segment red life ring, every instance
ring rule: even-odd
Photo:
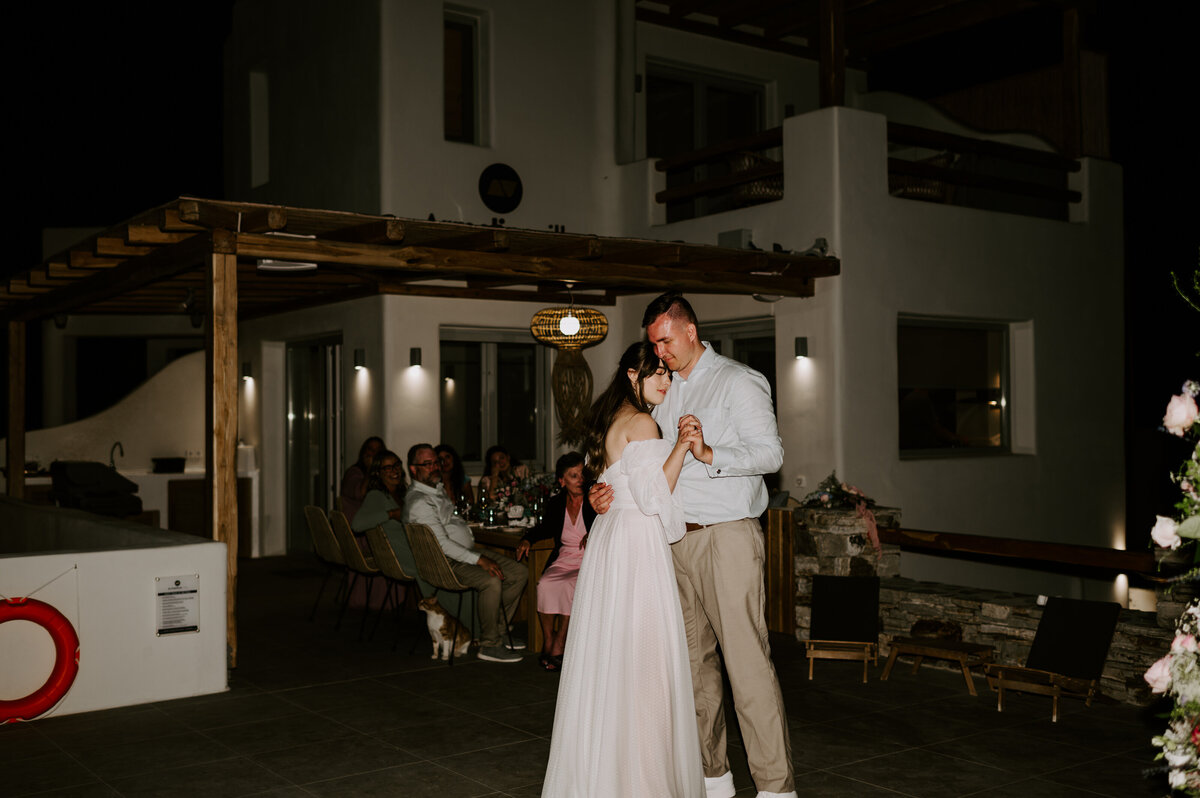
[[[55,706],[69,690],[78,672],[79,656],[79,640],[76,632],[70,621],[57,609],[51,605],[36,599],[16,597],[0,602],[0,623],[16,620],[26,620],[42,626],[51,636],[55,649],[55,662],[49,677],[40,688],[24,698],[12,700],[0,700],[0,724],[34,719]]]

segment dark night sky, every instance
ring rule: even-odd
[[[40,260],[42,226],[107,226],[182,194],[222,197],[222,48],[229,32],[232,0],[206,0],[201,4],[136,1],[120,3],[31,4],[22,9],[32,17],[10,36],[10,69],[16,89],[20,148],[14,155],[17,248],[5,269],[17,270]],[[1114,157],[1125,169],[1127,340],[1127,450],[1130,478],[1130,532],[1145,523],[1163,479],[1149,476],[1170,471],[1175,452],[1156,430],[1168,398],[1187,377],[1199,377],[1200,315],[1188,310],[1169,288],[1170,270],[1189,276],[1197,264],[1195,181],[1198,177],[1195,126],[1184,123],[1184,105],[1195,92],[1195,67],[1164,16],[1126,18],[1127,4],[1099,0],[1099,41],[1110,54],[1110,115]],[[1086,402],[1090,386],[1081,385],[1080,402]]]

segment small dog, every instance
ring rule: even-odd
[[[448,660],[452,643],[455,657],[464,655],[472,642],[470,632],[440,605],[436,597],[422,598],[418,603],[418,607],[426,613],[428,628],[431,636],[433,653],[431,659]]]

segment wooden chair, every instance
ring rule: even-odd
[[[879,577],[864,577],[834,576],[817,574],[813,576],[810,639],[804,641],[809,664],[809,679],[813,679],[813,668],[815,659],[855,660],[863,662],[863,684],[868,681],[868,662],[878,665],[879,609]]]
[[[403,613],[399,593],[401,585],[406,586],[405,603],[411,603],[415,605],[415,601],[409,601],[414,591],[419,598],[421,594],[415,577],[405,571],[397,556],[389,538],[380,524],[366,531],[373,558],[386,585],[384,599],[371,634],[372,639],[389,602],[399,616]],[[393,644],[394,651],[399,640],[400,630],[398,622],[396,637]]]
[[[335,537],[344,557],[351,576],[337,624],[334,628],[339,628],[347,608],[355,585],[360,576],[366,580],[366,592],[367,600],[359,630],[359,636],[361,640],[370,608],[369,603],[374,581],[381,573],[372,558],[368,559],[359,545],[346,517],[342,512],[335,510],[329,513],[329,518]]]
[[[405,524],[405,529],[420,577],[434,588],[434,597],[440,591],[457,593],[459,597],[457,610],[454,616],[456,625],[454,633],[456,637],[462,610],[463,593],[469,594],[472,610],[472,618],[476,616],[476,593],[472,588],[459,581],[438,541],[432,530],[425,524]],[[452,666],[454,661],[454,647],[450,646],[449,665]]]
[[[998,695],[997,710],[1003,711],[1005,690],[1012,690],[1052,696],[1052,723],[1058,720],[1059,698],[1064,695],[1083,697],[1088,707],[1099,689],[1099,682],[1121,609],[1117,603],[1051,597],[1046,604],[1024,667],[991,664],[985,669],[989,685]]]
[[[346,584],[349,573],[345,560],[325,512],[319,507],[307,505],[303,509],[312,540],[317,559],[326,567],[326,573],[311,611],[309,621],[313,621],[326,585],[333,574],[338,573],[341,577],[338,588],[335,592],[335,603]]]

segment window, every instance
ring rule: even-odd
[[[440,441],[453,445],[465,462],[481,469],[484,452],[493,444],[505,445],[512,455],[537,470],[549,461],[547,418],[540,408],[549,407],[549,386],[548,349],[530,341],[529,330],[443,328],[441,332],[440,353],[441,384],[440,397]]]
[[[444,16],[443,69],[444,85],[444,140],[475,144],[482,144],[484,105],[481,91],[486,84],[483,70],[485,61],[484,54],[483,18],[478,13],[446,9]]]
[[[700,337],[712,344],[717,352],[747,365],[763,374],[770,385],[772,400],[777,409],[774,319],[770,318],[705,323],[700,326]]]
[[[746,137],[762,131],[764,126],[764,89],[763,85],[661,64],[648,63],[646,86],[646,155],[650,158],[667,158],[695,151],[708,146]],[[667,188],[724,176],[730,172],[730,163],[720,162],[672,171],[667,176]],[[723,198],[700,198],[667,204],[667,222],[680,220],[719,211]]]
[[[1007,323],[951,319],[902,317],[897,321],[898,367],[899,449],[902,458],[936,457],[1004,453],[1010,452],[1009,405],[1009,327]]]

